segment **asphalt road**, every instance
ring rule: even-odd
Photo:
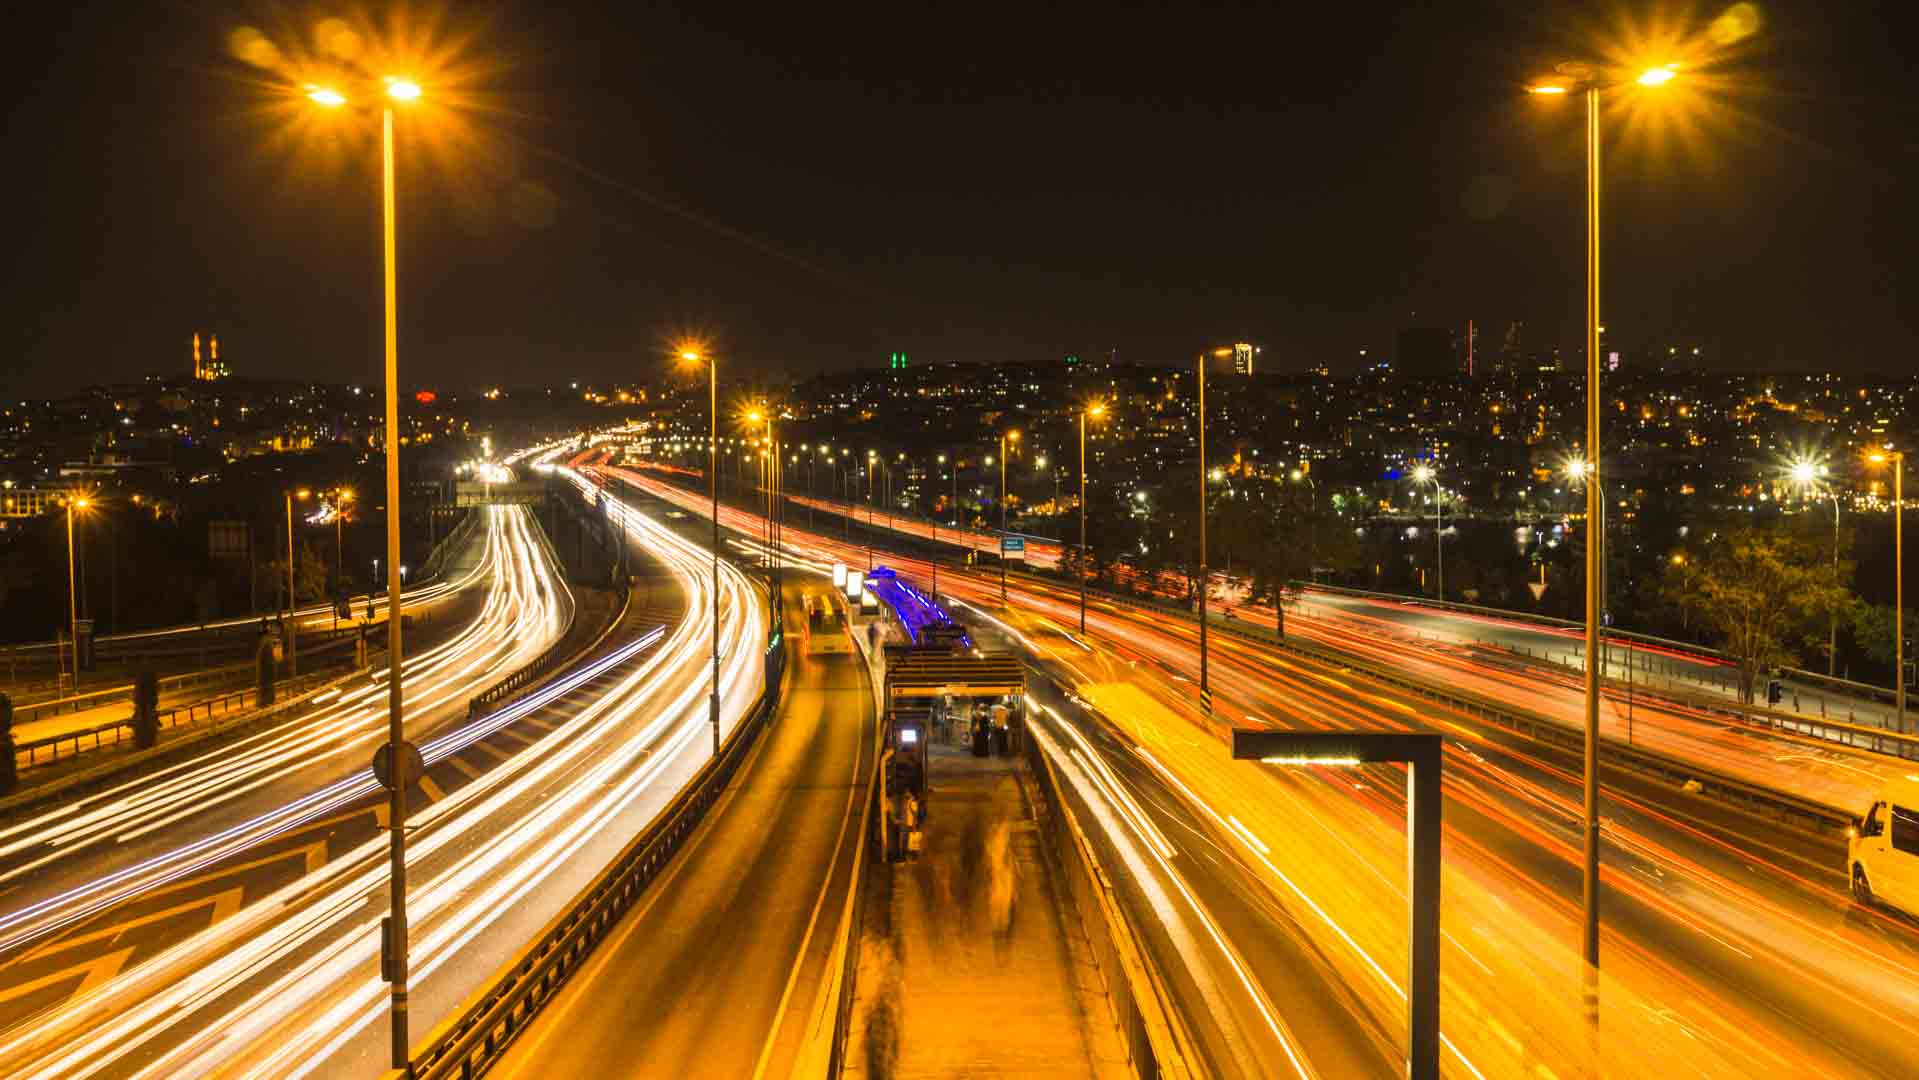
[[[789,646],[787,685],[780,708],[727,795],[707,818],[669,871],[550,1003],[492,1072],[500,1076],[790,1076],[807,1033],[806,1020],[827,980],[826,959],[853,874],[863,798],[872,768],[877,722],[865,669],[858,655],[806,656]],[[798,584],[786,586],[787,642],[797,644],[805,617]]]
[[[128,1067],[126,1032],[113,1027],[146,1006],[141,993],[173,989],[210,960],[193,951],[212,938],[244,948],[257,943],[238,930],[261,917],[261,902],[327,872],[358,836],[374,837],[384,811],[363,772],[374,743],[383,738],[384,672],[374,672],[367,681],[290,719],[149,776],[11,824],[0,835],[0,922],[8,944],[0,958],[0,1014],[8,1023],[0,1072],[115,1073]],[[409,736],[424,742],[463,718],[470,687],[538,652],[561,628],[570,597],[558,591],[520,511],[501,511],[479,534],[469,562],[471,588],[483,595],[474,618],[439,644],[408,654],[406,670]],[[463,739],[415,790],[413,806],[430,807],[457,785],[462,766],[487,759],[485,745]],[[95,1065],[53,1068],[47,1054],[65,1044],[99,1054]]]
[[[1172,851],[1131,879],[1174,946],[1167,955],[1192,957],[1189,1009],[1239,1028],[1208,1039],[1216,1061],[1229,1061],[1234,1039],[1268,1075],[1367,1075],[1369,1062],[1396,1063],[1402,1043],[1405,918],[1403,775],[1387,767],[1295,773],[1226,759],[1228,725],[1440,731],[1448,736],[1443,1020],[1448,1075],[1568,1075],[1592,1052],[1578,1009],[1578,766],[1479,726],[1473,718],[1370,685],[1346,672],[1223,637],[1214,639],[1215,720],[1197,713],[1191,624],[1096,602],[1086,640],[1071,631],[1078,605],[1067,590],[1015,582],[1012,608],[1001,610],[992,576],[941,574],[941,591],[977,605],[963,620],[1004,620],[1012,644],[1099,714],[1095,749]],[[1919,1030],[1919,936],[1910,922],[1855,908],[1844,895],[1839,838],[1804,834],[1638,782],[1609,775],[1604,820],[1601,1057],[1612,1075],[1908,1075]],[[1742,763],[1783,782],[1866,791],[1877,780],[1852,774],[1869,756],[1813,752],[1803,740],[1725,731],[1725,724],[1671,712],[1651,722],[1696,741],[1690,751]],[[1373,641],[1382,655],[1553,705],[1574,688],[1494,664],[1456,644],[1411,651],[1400,641]],[[1253,983],[1235,988],[1220,960],[1192,946],[1210,922]],[[822,559],[860,560],[864,551],[787,526],[788,541]],[[1114,813],[1108,833],[1133,846],[1156,846],[1130,816]],[[1061,728],[1087,722],[1058,704]],[[1325,974],[1315,988],[1304,959],[1311,955]],[[1298,1058],[1259,1048],[1286,1042]],[[1263,1024],[1262,1001],[1275,1010],[1276,1024]]]

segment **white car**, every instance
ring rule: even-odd
[[[1848,845],[1848,866],[1853,896],[1862,904],[1879,903],[1919,917],[1919,775],[1909,775],[1888,782],[1873,805],[1852,829]]]

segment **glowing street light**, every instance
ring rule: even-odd
[[[418,82],[391,74],[383,79],[385,99],[382,109],[382,240],[384,275],[385,385],[385,432],[388,594],[388,661],[393,672],[403,670],[401,601],[404,579],[400,566],[399,389],[397,370],[397,284],[394,105],[411,104],[424,96]],[[388,762],[391,910],[383,931],[383,970],[390,980],[391,1065],[395,1068],[408,1067],[408,986],[405,847],[406,795],[412,764],[420,760],[418,751],[404,740],[401,677],[388,678],[388,739],[379,759]],[[335,87],[307,85],[306,98],[320,108],[335,109],[348,105],[348,97]]]
[[[1906,682],[1904,652],[1903,615],[1903,451],[1887,450],[1870,454],[1866,460],[1875,464],[1893,463],[1894,469],[1895,537],[1895,656],[1896,730],[1905,731]]]
[[[1642,86],[1653,87],[1661,86],[1675,78],[1677,73],[1677,64],[1668,64],[1662,66],[1650,68],[1641,73],[1635,81]]]
[[[1433,466],[1423,463],[1416,466],[1412,472],[1412,479],[1418,483],[1432,483],[1434,492],[1435,517],[1436,583],[1435,595],[1438,600],[1444,601],[1443,580],[1443,493],[1439,483],[1437,470]]]
[[[93,506],[91,499],[83,495],[66,499],[66,515],[68,550],[70,621],[69,631],[73,662],[71,687],[77,691],[79,674],[77,600],[75,565],[75,530],[74,517],[75,511],[85,512]]]
[[[1016,430],[1003,432],[1000,437],[1000,519],[1000,586],[1001,598],[1003,605],[1007,600],[1007,492],[1007,482],[1006,463],[1009,443],[1017,443],[1021,434]]]
[[[1597,1036],[1598,1014],[1600,841],[1598,756],[1599,746],[1601,611],[1605,538],[1602,530],[1590,527],[1586,556],[1585,651],[1584,844],[1582,896],[1582,996],[1589,1032]],[[1600,93],[1621,84],[1601,80],[1594,65],[1571,63],[1559,65],[1560,77],[1528,88],[1536,95],[1563,95],[1576,88],[1585,99],[1586,169],[1586,258],[1587,464],[1587,516],[1589,523],[1601,522],[1603,495],[1600,481],[1602,392],[1599,348],[1600,300]],[[1673,81],[1678,65],[1670,64],[1642,69],[1636,81],[1641,87],[1658,89]]]
[[[1820,495],[1815,489],[1816,484],[1828,472],[1827,467],[1808,458],[1798,458],[1789,464],[1787,475],[1802,498]],[[1837,584],[1839,573],[1840,541],[1840,502],[1837,490],[1828,485],[1822,495],[1831,499],[1833,508],[1833,572]],[[1836,676],[1836,641],[1837,609],[1829,611],[1828,676]]]
[[[708,473],[711,503],[712,644],[711,653],[713,674],[709,706],[709,713],[714,756],[718,756],[721,747],[720,724],[720,649],[719,574],[720,520],[718,490],[719,466],[718,462],[719,444],[717,432],[717,359],[703,355],[700,348],[689,344],[679,348],[678,357],[684,366],[697,366],[704,363],[709,375],[709,414],[710,424]]]
[[[1086,445],[1086,426],[1088,419],[1102,419],[1107,411],[1105,403],[1096,401],[1086,406],[1079,413],[1079,523],[1080,527],[1078,576],[1080,580],[1079,628],[1082,635],[1086,633],[1087,582],[1090,558],[1088,553],[1086,516],[1087,496]]]

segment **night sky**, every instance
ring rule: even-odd
[[[1709,30],[1726,5],[1323,5],[1167,6],[629,4],[414,8],[405,32],[390,31],[387,8],[80,3],[16,33],[8,65],[7,264],[0,304],[11,345],[0,391],[42,394],[189,364],[188,335],[211,330],[241,372],[362,382],[377,379],[380,335],[376,121],[316,117],[283,91],[293,57],[313,54],[316,21],[343,15],[369,38],[431,43],[422,77],[437,108],[400,119],[401,356],[406,384],[471,385],[654,375],[675,333],[702,332],[740,371],[810,373],[910,355],[916,360],[1046,360],[1069,352],[1167,364],[1231,339],[1261,342],[1271,368],[1353,367],[1359,348],[1388,349],[1395,326],[1478,322],[1486,349],[1512,318],[1528,322],[1527,347],[1577,346],[1582,313],[1582,131],[1577,101],[1529,98],[1520,88],[1558,59],[1671,36],[1691,48],[1686,93],[1659,104],[1620,98],[1607,116],[1606,320],[1619,344],[1698,343],[1719,367],[1908,371],[1917,314],[1902,295],[1919,246],[1919,98],[1895,4],[1758,4],[1759,31],[1722,45]],[[257,27],[281,50],[277,70],[234,58],[233,33]]]

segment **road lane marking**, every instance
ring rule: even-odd
[[[43,944],[17,958],[8,967],[115,937],[135,929],[202,907],[210,907],[209,927],[216,924],[236,913],[242,905],[244,887],[236,885],[212,895],[201,897],[83,934]],[[5,993],[0,991],[0,1000],[4,1000]]]
[[[79,996],[112,979],[125,964],[134,949],[130,946],[103,955],[83,964],[68,968],[19,985],[0,990],[0,1004],[16,999],[46,987],[58,984],[78,976],[82,981],[69,996]]]
[[[457,753],[442,760],[451,765],[470,780],[479,780],[483,774],[465,762]]]

